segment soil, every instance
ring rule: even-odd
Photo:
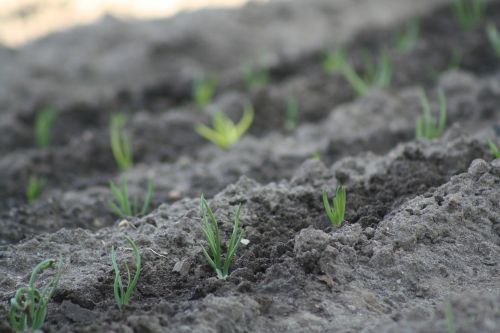
[[[62,276],[49,308],[43,332],[500,332],[500,159],[494,159],[485,141],[492,139],[500,143],[500,63],[483,32],[486,22],[500,22],[500,3],[489,3],[484,25],[466,32],[457,23],[446,1],[374,0],[252,3],[240,9],[203,10],[163,20],[126,22],[109,17],[96,24],[55,33],[17,49],[0,48],[0,154],[0,332],[9,332],[8,303],[17,288],[26,285],[33,267],[45,258],[63,258]],[[152,211],[145,216],[119,220],[106,207],[111,195],[108,182],[121,177],[109,147],[109,117],[118,110],[128,114],[127,130],[133,146],[134,166],[124,173],[133,194],[143,193],[151,176],[156,180]],[[393,84],[387,89],[372,88],[365,96],[357,96],[339,74],[327,74],[322,67],[323,54],[338,46],[349,48],[352,62],[361,70],[363,55],[386,47],[394,64]],[[219,280],[203,258],[199,198],[202,192],[209,201],[226,239],[230,236],[237,206],[242,205],[241,222],[248,244],[240,246],[227,280]],[[255,120],[248,134],[228,150],[223,150],[202,139],[193,129],[196,123],[209,121],[209,115],[219,108],[238,120],[243,105],[249,101],[255,106]],[[139,245],[142,259],[141,277],[129,305],[120,313],[113,296],[114,275],[110,258],[111,246],[118,247],[120,261],[131,256],[123,236],[128,235]],[[437,88],[445,91],[448,107],[447,129],[441,138],[429,141],[415,139],[415,121],[421,111],[419,96],[421,87],[428,91],[432,107],[437,109]],[[325,215],[321,194],[343,184],[347,189],[346,222],[334,229]],[[45,149],[34,148],[33,125],[37,110],[48,105],[58,109],[51,145]],[[216,73],[220,82],[215,98],[206,108],[196,107],[191,98],[192,81],[203,73]],[[418,16],[422,34],[413,50],[403,53],[394,49],[394,37],[414,15]],[[270,71],[267,85],[247,90],[240,69],[251,60]],[[39,200],[29,205],[25,197],[26,183],[33,173],[48,180]],[[299,123],[293,131],[285,130],[286,104],[291,96],[299,102]],[[456,53],[461,53],[461,63],[452,65]],[[39,280],[49,281],[46,273]]]

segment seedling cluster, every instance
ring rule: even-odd
[[[241,137],[245,134],[252,124],[254,117],[254,112],[253,108],[250,104],[246,104],[244,108],[242,119],[236,124],[228,117],[220,111],[215,112],[212,118],[213,129],[203,124],[197,124],[196,129],[197,133],[206,139],[210,141],[223,149],[227,149],[231,146],[238,142]]]
[[[17,290],[14,297],[10,301],[9,320],[12,328],[17,332],[23,332],[27,330],[34,331],[40,329],[44,323],[47,312],[47,306],[57,287],[60,277],[62,261],[53,259],[48,259],[43,261],[35,267],[32,273],[27,287],[23,287]],[[54,278],[40,290],[36,285],[37,277],[45,271],[51,269],[56,269]]]
[[[37,147],[41,149],[48,147],[51,141],[51,129],[54,122],[56,118],[56,111],[51,108],[45,108],[37,113],[35,121],[35,142]]]
[[[141,256],[138,248],[134,241],[130,237],[126,236],[125,238],[130,246],[132,247],[133,254],[135,261],[135,272],[132,279],[130,268],[126,262],[124,263],[127,274],[127,279],[126,284],[123,282],[121,274],[116,258],[117,254],[114,246],[112,247],[111,256],[112,265],[115,272],[114,286],[113,288],[115,300],[120,311],[123,311],[124,306],[128,305],[131,296],[138,282],[141,272]]]
[[[341,226],[345,219],[346,199],[346,189],[342,186],[338,186],[336,189],[336,194],[332,201],[332,205],[330,205],[327,193],[323,190],[323,202],[326,213],[331,223],[335,227]]]
[[[417,139],[421,139],[430,140],[438,138],[443,134],[446,125],[447,115],[447,104],[445,96],[443,91],[441,90],[438,91],[440,111],[438,121],[432,116],[431,109],[428,98],[424,91],[421,89],[420,96],[422,111],[422,115],[417,119],[416,126],[416,135]]]
[[[267,85],[269,81],[269,72],[266,68],[262,67],[259,68],[249,64],[243,67],[243,76],[247,89],[252,89],[261,88]]]
[[[41,178],[35,175],[32,175],[29,179],[28,183],[26,187],[26,197],[29,203],[32,203],[36,201],[42,192],[44,187],[46,186],[47,182],[44,178]]]
[[[192,95],[193,93],[193,98],[198,107],[204,107],[209,104],[212,100],[217,88],[217,79],[213,76],[207,76],[194,81]]]
[[[500,34],[494,24],[490,22],[487,26],[486,29],[486,33],[489,41],[496,55],[496,56],[500,58]]]
[[[418,41],[420,32],[420,26],[418,20],[414,19],[409,22],[405,27],[403,31],[402,31],[396,35],[396,40],[395,45],[397,50],[404,53],[412,51],[416,45]]]
[[[244,233],[239,226],[240,220],[240,213],[241,205],[237,208],[231,237],[229,241],[226,245],[227,251],[223,259],[222,246],[222,238],[218,223],[207,201],[206,201],[202,195],[201,200],[202,224],[202,230],[208,245],[208,251],[203,246],[203,253],[208,263],[214,269],[219,279],[226,279],[229,274],[229,267],[242,241]]]
[[[484,19],[486,11],[487,1],[485,0],[452,0],[453,2],[452,6],[453,10],[455,16],[462,28],[466,30],[470,30],[476,28]]]
[[[364,95],[367,91],[373,87],[388,88],[391,84],[393,69],[387,50],[382,50],[379,52],[378,59],[374,60],[368,53],[364,53],[364,57],[363,75],[358,73],[352,64],[348,61],[345,49],[337,49],[336,51],[327,54],[324,60],[323,65],[324,70],[328,73],[333,73],[337,72],[341,74],[358,95]]]
[[[488,145],[490,149],[491,154],[496,158],[500,158],[500,148],[495,144],[493,140],[488,140]]]
[[[141,216],[147,213],[149,210],[154,190],[154,184],[151,178],[148,181],[148,186],[147,193],[141,207],[137,196],[132,199],[129,197],[128,188],[125,177],[122,175],[120,178],[120,184],[118,185],[111,181],[110,182],[110,188],[115,200],[110,200],[108,204],[109,208],[118,216],[122,218],[137,216]]]
[[[110,139],[112,152],[119,169],[123,172],[133,165],[132,153],[130,141],[128,136],[124,129],[127,122],[127,117],[122,114],[117,114],[111,117],[110,132]]]

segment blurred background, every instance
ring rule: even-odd
[[[13,47],[55,30],[74,25],[92,22],[104,15],[110,14],[117,17],[126,18],[144,18],[167,17],[183,11],[187,11],[207,7],[232,7],[244,4],[248,0],[0,0],[0,42]],[[253,2],[264,2],[267,0],[253,0]]]

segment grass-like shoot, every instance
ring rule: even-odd
[[[443,91],[441,90],[438,91],[440,111],[439,119],[437,120],[433,117],[431,113],[431,109],[428,98],[422,89],[420,92],[420,98],[422,110],[422,114],[418,118],[416,124],[416,138],[421,139],[430,140],[438,138],[443,134],[446,125],[447,115],[447,105],[446,98]]]
[[[227,149],[234,144],[238,142],[242,135],[246,133],[253,121],[254,117],[254,112],[253,108],[250,104],[246,104],[244,108],[242,119],[236,124],[228,117],[218,110],[212,117],[213,129],[203,124],[198,124],[195,129],[198,134],[215,144],[223,149]]]
[[[495,144],[493,140],[488,140],[487,142],[490,149],[490,151],[495,158],[500,158],[500,148]]]
[[[330,221],[333,226],[337,227],[341,226],[345,218],[346,198],[346,190],[344,186],[338,186],[336,189],[336,193],[334,199],[333,197],[332,203],[333,207],[330,205],[327,193],[323,190],[323,202],[326,213]]]
[[[500,34],[497,29],[495,25],[493,23],[489,23],[486,28],[486,33],[489,41],[497,57],[500,57]]]
[[[292,97],[291,97],[287,99],[286,108],[286,117],[285,124],[284,126],[286,131],[291,132],[296,129],[299,119],[299,104],[296,98]]]
[[[453,309],[451,304],[449,301],[445,303],[444,312],[445,320],[447,329],[447,333],[456,333],[455,322],[453,313]]]
[[[36,114],[35,123],[35,142],[37,147],[41,149],[48,147],[51,141],[51,129],[56,117],[57,112],[51,108],[44,108]]]
[[[231,237],[229,241],[226,245],[227,250],[224,260],[222,257],[222,246],[221,233],[219,229],[218,223],[214,215],[207,202],[202,195],[201,200],[202,224],[202,230],[208,243],[208,251],[203,246],[203,253],[208,263],[215,271],[219,279],[226,279],[229,274],[229,267],[240,245],[243,238],[244,232],[239,226],[240,218],[240,211],[241,205],[238,206],[235,217],[235,220]]]
[[[212,100],[217,88],[217,79],[212,76],[207,76],[200,79],[194,81],[192,90],[193,98],[195,102],[198,107],[203,107],[209,104]]]
[[[27,287],[23,287],[17,290],[14,297],[10,300],[9,319],[12,329],[18,332],[23,332],[28,330],[33,331],[40,329],[43,325],[46,317],[48,304],[57,287],[61,272],[62,260],[46,259],[37,265],[34,269],[32,273]],[[55,269],[56,273],[52,280],[41,289],[35,286],[38,275],[49,269]]]
[[[131,272],[129,266],[125,261],[125,266],[127,274],[127,285],[122,281],[121,272],[118,266],[116,259],[116,251],[113,245],[111,253],[112,266],[115,272],[114,287],[114,294],[115,300],[120,311],[122,311],[124,306],[128,305],[131,296],[136,286],[141,273],[141,256],[138,248],[134,241],[129,237],[125,236],[126,240],[132,248],[135,261],[135,273],[133,279],[131,276]]]
[[[420,27],[418,19],[414,19],[409,22],[404,28],[404,29],[396,35],[395,46],[397,50],[403,53],[410,52],[414,48],[418,41],[420,33]]]
[[[32,203],[36,201],[40,195],[47,183],[47,181],[43,178],[37,177],[39,176],[32,175],[29,179],[28,183],[26,187],[26,197],[29,203]]]
[[[243,74],[244,81],[247,89],[252,89],[259,88],[263,87],[267,85],[269,81],[269,71],[265,68],[262,67],[258,68],[253,66],[249,64],[249,65],[244,66],[242,70]]]
[[[107,203],[113,213],[122,218],[137,216],[141,216],[147,213],[149,210],[154,190],[154,184],[152,179],[148,179],[148,189],[144,200],[142,206],[140,206],[138,197],[134,197],[132,200],[129,196],[126,180],[122,174],[120,181],[120,185],[116,184],[112,181],[110,181],[110,188],[114,198]]]
[[[340,72],[355,92],[359,95],[364,95],[370,88],[375,86],[383,88],[389,87],[391,83],[393,71],[391,62],[387,51],[381,49],[377,60],[366,53],[364,57],[364,75],[360,75],[349,62],[343,49],[339,49],[334,52],[327,54],[323,62],[323,68],[328,73]]]
[[[110,140],[112,152],[119,169],[122,171],[126,170],[133,165],[132,153],[131,148],[130,141],[128,136],[124,130],[124,127],[127,121],[127,117],[122,114],[116,114],[111,117],[110,132]]]
[[[476,28],[484,19],[486,11],[487,1],[485,0],[453,0],[452,6],[454,14],[459,23],[462,28],[466,30],[470,30]]]

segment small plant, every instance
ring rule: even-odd
[[[377,61],[374,61],[372,57],[366,54],[364,57],[364,69],[365,75],[361,76],[348,61],[344,50],[339,49],[336,51],[327,55],[323,63],[324,69],[329,73],[340,72],[358,95],[364,95],[371,87],[376,86],[383,88],[386,88],[390,86],[392,78],[392,65],[388,53],[384,50],[380,51],[379,56]]]
[[[151,178],[148,181],[148,188],[146,196],[143,203],[142,207],[140,208],[138,197],[136,197],[131,201],[129,197],[126,180],[124,176],[122,175],[120,180],[121,184],[119,186],[112,181],[110,181],[110,188],[112,193],[114,197],[114,200],[110,200],[108,204],[109,208],[118,216],[122,218],[134,216],[141,216],[147,213],[149,210],[154,190],[154,184]]]
[[[195,128],[198,134],[215,144],[224,149],[227,149],[234,144],[239,141],[242,135],[246,133],[253,121],[254,115],[253,107],[249,104],[245,104],[244,110],[242,118],[238,124],[236,124],[228,117],[224,115],[221,111],[217,111],[212,117],[213,129],[203,124],[198,124]]]
[[[34,175],[29,178],[28,184],[26,188],[26,197],[29,203],[33,203],[37,200],[46,184],[47,183],[45,179],[38,177]]]
[[[208,247],[210,254],[203,246],[203,253],[208,263],[216,272],[219,279],[224,279],[228,277],[229,267],[243,238],[244,231],[239,228],[240,216],[240,211],[241,205],[239,205],[237,209],[231,237],[227,245],[227,252],[224,260],[222,257],[222,251],[221,236],[217,221],[207,202],[202,195],[201,200],[202,224],[202,230],[208,243]]]
[[[208,76],[194,81],[192,93],[193,93],[193,98],[196,103],[198,107],[203,107],[207,105],[211,102],[216,91],[217,85],[217,79],[212,76]]]
[[[38,112],[35,119],[35,142],[37,147],[41,149],[48,147],[50,143],[51,139],[51,129],[56,117],[56,111],[51,108],[45,108]]]
[[[445,304],[444,311],[445,318],[447,330],[448,333],[456,333],[454,318],[452,306],[450,302],[446,302]]]
[[[495,157],[496,158],[500,158],[500,150],[497,145],[492,141],[494,140],[488,140],[487,142],[489,146],[491,152]]]
[[[291,97],[287,99],[286,107],[286,111],[285,130],[289,132],[294,131],[298,124],[299,105],[296,99],[292,97]]]
[[[443,134],[446,125],[447,115],[447,105],[445,96],[443,91],[441,90],[438,91],[440,110],[440,115],[438,121],[435,120],[431,113],[431,110],[428,98],[422,89],[420,93],[421,106],[423,111],[422,115],[418,117],[416,124],[416,135],[417,139],[423,139],[430,140],[438,138]]]
[[[452,6],[454,14],[463,29],[470,30],[476,28],[484,19],[487,4],[486,0],[453,0]]]
[[[486,28],[486,33],[489,40],[494,50],[497,57],[500,57],[500,34],[497,29],[495,25],[493,23],[489,23]]]
[[[405,27],[403,31],[396,35],[396,39],[395,44],[397,50],[404,53],[411,51],[414,48],[418,41],[420,32],[420,27],[419,22],[416,18],[408,23]]]
[[[328,197],[326,191],[323,191],[323,202],[326,213],[329,219],[333,226],[338,227],[343,223],[345,217],[346,199],[346,190],[344,186],[337,186],[336,191],[335,198],[332,200],[333,208],[330,206]]]
[[[243,75],[244,81],[248,89],[251,89],[263,87],[268,84],[269,80],[269,72],[266,68],[260,67],[262,68],[257,68],[251,65],[247,65],[243,67]]]
[[[9,319],[12,328],[17,332],[23,332],[27,330],[35,331],[41,328],[46,318],[48,304],[57,287],[60,277],[62,262],[61,260],[57,261],[53,259],[47,259],[38,264],[34,269],[32,273],[27,287],[23,287],[17,290],[16,294],[10,301]],[[55,269],[56,273],[53,279],[44,287],[40,290],[35,285],[38,275],[51,268]]]
[[[141,273],[141,258],[138,247],[133,240],[129,237],[125,235],[125,238],[132,248],[135,261],[135,273],[133,279],[131,279],[131,274],[130,269],[127,263],[125,261],[125,266],[127,273],[127,284],[125,289],[124,287],[124,283],[122,280],[121,273],[116,260],[116,251],[113,245],[111,253],[112,266],[115,272],[114,287],[114,294],[116,302],[121,312],[123,309],[123,307],[129,304],[129,300],[136,286]]]
[[[321,155],[319,150],[317,150],[319,149],[315,150],[312,156],[312,158],[317,160],[320,161],[321,161]]]
[[[124,132],[124,127],[127,121],[127,117],[122,114],[117,114],[112,116],[111,120],[110,131],[110,135],[111,147],[113,155],[118,166],[121,171],[127,170],[133,164],[131,148],[130,141],[125,131]]]

